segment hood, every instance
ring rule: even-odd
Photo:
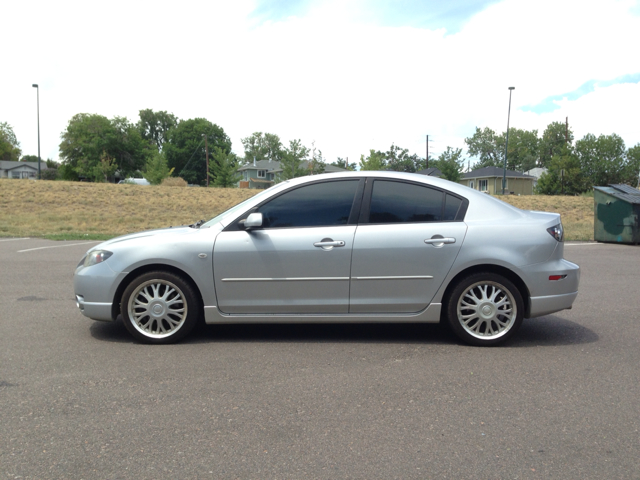
[[[117,244],[147,237],[156,237],[160,236],[167,237],[174,237],[196,233],[199,229],[186,226],[179,226],[175,227],[170,227],[162,229],[144,231],[117,237],[97,245],[88,251],[99,249],[107,249],[115,244]]]

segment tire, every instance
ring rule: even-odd
[[[468,276],[457,283],[451,292],[446,303],[446,313],[449,324],[456,335],[465,343],[477,346],[493,346],[505,342],[515,334],[523,322],[524,305],[522,297],[519,291],[511,281],[501,275],[490,273],[476,273]]]
[[[179,341],[191,332],[201,318],[202,304],[194,288],[189,283],[179,276],[172,273],[160,271],[155,271],[141,275],[133,280],[124,291],[121,303],[121,312],[125,326],[132,336],[142,343],[157,344],[167,344]]]

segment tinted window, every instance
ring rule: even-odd
[[[458,211],[462,203],[462,200],[458,198],[448,194],[447,193],[446,198],[445,207],[443,221],[451,221],[455,220]]]
[[[444,194],[437,190],[417,185],[398,182],[375,180],[373,187],[369,223],[405,223],[442,221],[442,207]]]
[[[256,211],[263,214],[263,227],[268,228],[293,227],[330,226],[347,224],[359,180],[349,180],[315,184],[302,187],[283,194],[259,207]]]

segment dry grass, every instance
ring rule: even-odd
[[[193,223],[201,219],[209,219],[230,207],[255,194],[257,190],[206,188],[190,188],[155,186],[100,184],[77,182],[62,182],[0,179],[0,236],[44,236],[54,238],[102,238],[149,229]]]
[[[76,182],[62,182],[0,179],[0,236],[40,236],[59,239],[88,238],[100,239],[143,230],[192,223],[200,219],[209,219],[228,208],[255,194],[257,190],[208,188],[182,188],[178,187],[100,184]],[[559,212],[562,216],[567,240],[593,240],[593,198],[585,197],[539,196],[506,196],[501,198],[521,209]]]
[[[560,196],[547,196],[543,195],[521,196],[508,195],[496,197],[521,209],[543,211],[560,213],[565,231],[565,240],[580,240],[584,241],[593,240],[594,236],[594,201],[593,197]]]

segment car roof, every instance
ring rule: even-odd
[[[353,172],[339,172],[299,177],[286,181],[287,185],[293,186],[299,184],[311,183],[315,181],[354,177],[359,178],[377,178],[401,180],[425,184],[454,193],[469,200],[470,204],[465,219],[487,219],[491,218],[520,216],[526,213],[525,212],[488,194],[473,189],[467,186],[454,182],[445,179],[413,173],[389,171],[357,171]]]

